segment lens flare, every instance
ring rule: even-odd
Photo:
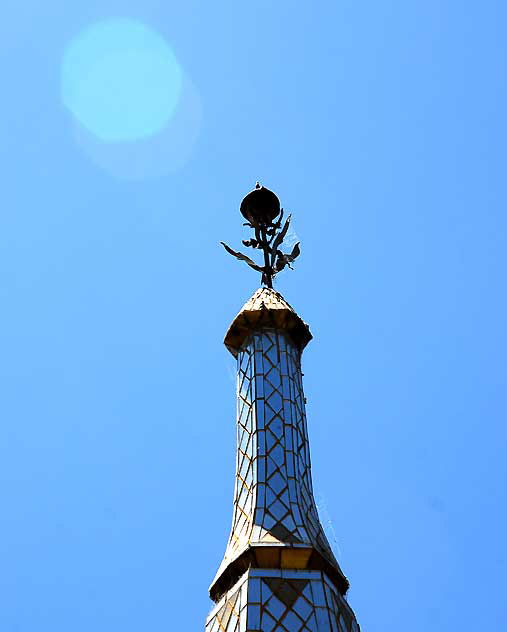
[[[184,75],[179,104],[167,125],[156,135],[134,141],[117,143],[104,142],[82,125],[75,125],[73,130],[76,144],[93,163],[112,176],[125,180],[143,180],[163,177],[180,170],[191,160],[198,142],[202,121],[202,108],[200,96],[196,87],[186,75]]]
[[[181,94],[183,73],[173,52],[163,37],[146,25],[132,19],[109,19],[94,24],[80,33],[72,40],[64,54],[61,77],[62,100],[65,106],[80,124],[102,141],[113,143],[135,141],[152,137],[161,131],[167,125],[177,108]]]

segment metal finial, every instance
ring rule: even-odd
[[[291,253],[284,253],[279,249],[287,233],[291,219],[291,215],[289,215],[282,226],[284,211],[280,207],[280,201],[274,193],[257,182],[255,189],[246,195],[240,206],[240,211],[247,221],[245,225],[255,230],[255,238],[243,241],[244,246],[262,250],[264,255],[264,265],[260,266],[243,253],[235,251],[223,242],[220,242],[228,252],[238,259],[244,261],[255,270],[262,273],[262,283],[272,289],[272,282],[275,275],[286,267],[292,268],[291,264],[300,254],[299,242],[296,243]]]

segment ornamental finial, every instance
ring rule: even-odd
[[[247,194],[241,203],[240,208],[241,213],[247,221],[244,225],[253,229],[256,237],[243,241],[244,246],[262,250],[264,255],[264,266],[257,264],[245,254],[235,251],[223,242],[221,242],[225,249],[236,258],[244,261],[255,270],[262,273],[262,283],[269,288],[273,287],[272,282],[275,275],[286,267],[292,268],[291,264],[300,254],[299,241],[295,245],[290,253],[284,253],[279,249],[282,244],[290,225],[291,215],[289,214],[282,227],[284,212],[280,207],[280,201],[274,193],[257,182],[254,190]]]

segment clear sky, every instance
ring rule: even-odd
[[[351,586],[349,599],[365,632],[470,632],[507,629],[506,358],[506,210],[507,4],[500,0],[389,0],[251,3],[142,0],[4,0],[0,25],[1,129],[0,294],[0,632],[119,632],[201,630],[211,605],[206,591],[223,556],[231,522],[235,440],[235,364],[221,343],[230,321],[259,284],[258,275],[222,251],[220,239],[237,248],[246,236],[237,205],[258,180],[276,191],[294,218],[291,240],[302,240],[295,271],[282,272],[275,286],[310,324],[315,337],[303,355],[315,492],[322,521]]]

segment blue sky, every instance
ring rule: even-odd
[[[315,490],[322,521],[352,587],[348,597],[365,632],[503,630],[507,624],[505,593],[507,340],[505,183],[507,10],[504,2],[411,1],[232,3],[88,0],[7,2],[2,10],[0,70],[3,88],[0,103],[2,199],[0,218],[0,478],[2,506],[0,529],[0,630],[7,632],[121,632],[201,629],[211,604],[206,590],[223,556],[231,520],[234,467],[235,365],[221,343],[229,322],[257,287],[257,275],[221,250],[220,239],[235,247],[246,237],[237,205],[257,179],[276,191],[294,218],[292,240],[301,239],[302,254],[294,271],[282,272],[276,286],[310,324],[315,337],[303,356]]]

